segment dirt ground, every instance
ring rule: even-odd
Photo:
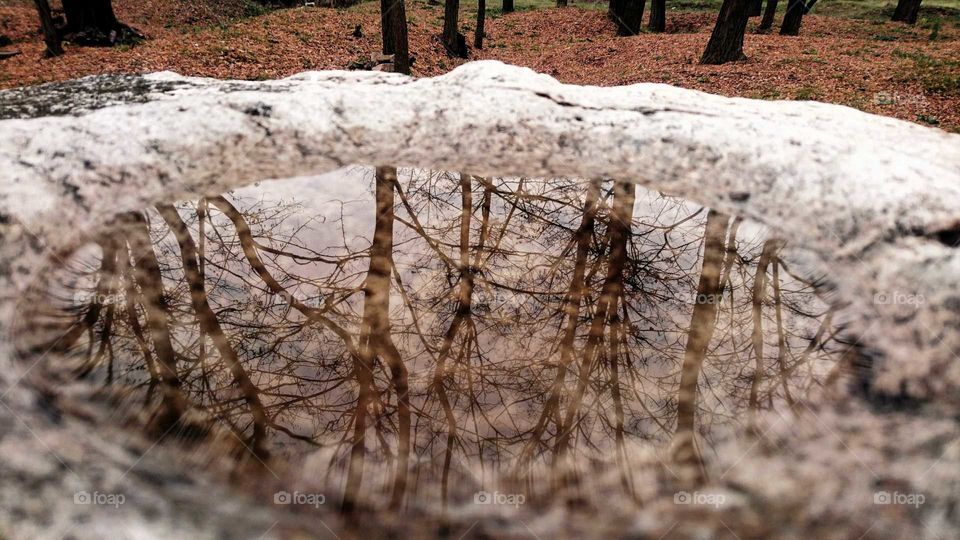
[[[745,43],[747,61],[718,66],[701,66],[698,62],[716,16],[713,12],[668,12],[667,33],[617,37],[603,10],[594,5],[578,5],[563,9],[545,8],[506,14],[489,11],[484,49],[471,49],[471,59],[496,59],[545,72],[564,82],[594,85],[619,85],[643,82],[659,82],[731,96],[767,99],[795,99],[824,101],[960,132],[960,30],[955,23],[909,26],[887,22],[812,15],[805,17],[799,38],[756,33],[757,18],[752,20]],[[187,75],[247,79],[278,78],[306,70],[340,69],[379,50],[379,3],[367,2],[344,10],[310,7],[268,11],[251,7],[245,0],[229,0],[214,7],[204,2],[114,0],[118,18],[143,32],[149,39],[136,47],[86,48],[67,45],[65,57],[44,60],[33,5],[17,0],[0,1],[0,31],[15,41],[8,49],[19,49],[24,54],[0,61],[0,88],[63,80],[97,73],[137,73],[170,70]],[[436,37],[442,24],[443,6],[407,0],[411,51],[416,58],[413,71],[416,76],[438,76],[465,61],[448,57]],[[460,26],[471,43],[475,16],[473,4],[464,4]],[[359,24],[364,37],[351,35]]]

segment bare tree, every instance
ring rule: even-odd
[[[780,29],[780,35],[786,35],[795,36],[799,34],[803,16],[807,10],[805,0],[788,0],[787,7]]]
[[[411,69],[408,42],[408,30],[404,0],[381,0],[381,6],[382,50],[384,54],[393,55],[394,61],[394,71],[410,75]]]
[[[908,24],[915,24],[918,18],[921,5],[921,0],[899,0],[892,16],[892,21],[904,22]]]
[[[482,49],[485,29],[485,15],[486,7],[485,0],[478,0],[477,16],[476,25],[474,36],[474,47],[478,49]]]
[[[724,0],[709,41],[701,59],[701,64],[721,64],[729,62],[742,60],[746,58],[743,52],[743,43],[751,4],[751,0]]]
[[[665,26],[666,17],[665,8],[665,0],[651,0],[651,4],[650,17],[648,23],[648,30],[655,32],[665,32]]]
[[[767,0],[766,6],[763,15],[762,19],[758,27],[758,31],[763,32],[769,31],[772,27],[775,17],[778,4],[778,0]]]
[[[608,14],[612,21],[616,24],[618,31],[618,35],[625,36],[636,35],[640,32],[646,0],[610,0],[608,7]]]
[[[53,21],[49,4],[47,0],[35,0],[35,4],[38,11],[39,16],[46,46],[44,56],[49,58],[64,54],[59,33],[55,26]]]
[[[441,36],[441,40],[449,55],[466,58],[468,54],[465,37],[459,30],[458,24],[459,10],[459,0],[445,0],[444,18],[444,22]]]

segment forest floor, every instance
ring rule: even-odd
[[[680,9],[668,11],[666,33],[619,37],[605,15],[605,4],[578,3],[560,10],[542,1],[531,7],[518,0],[518,12],[502,15],[497,7],[489,9],[483,50],[471,49],[470,60],[495,59],[545,72],[564,82],[604,86],[648,82],[665,83],[724,95],[766,99],[792,99],[830,102],[960,132],[960,10],[950,6],[956,0],[925,1],[920,22],[914,27],[884,21],[892,6],[876,5],[873,11],[861,13],[867,2],[838,2],[829,16],[817,12],[805,17],[799,38],[756,33],[757,19],[752,19],[745,42],[746,61],[719,66],[702,66],[698,62],[716,17],[716,1],[680,3]],[[379,51],[379,2],[365,2],[346,9],[310,7],[266,11],[245,0],[150,0],[114,0],[118,17],[149,37],[136,47],[85,48],[68,45],[64,57],[45,59],[32,3],[21,0],[0,0],[0,34],[8,36],[23,54],[0,61],[0,89],[104,73],[139,73],[170,70],[186,75],[246,79],[278,78],[307,70],[340,69]],[[448,58],[437,38],[443,19],[443,5],[429,5],[426,0],[407,0],[411,52],[415,57],[414,76],[441,75],[467,60]],[[472,45],[476,3],[463,1],[460,27]],[[351,35],[358,24],[364,36]]]

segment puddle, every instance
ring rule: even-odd
[[[38,378],[111,404],[117,424],[251,469],[277,504],[412,508],[470,504],[514,506],[548,497],[556,482],[539,482],[561,468],[568,481],[603,464],[622,475],[621,490],[636,492],[628,473],[635,462],[654,458],[665,463],[709,463],[716,438],[747,432],[756,413],[787,409],[836,377],[845,346],[836,340],[834,318],[809,279],[790,266],[788,242],[770,237],[757,225],[628,184],[564,179],[483,178],[446,172],[353,167],[318,178],[266,182],[227,194],[121,216],[69,255],[53,261],[21,303],[16,344]]]

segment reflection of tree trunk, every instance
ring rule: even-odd
[[[144,405],[150,404],[155,390],[160,381],[160,377],[158,371],[138,317],[136,307],[136,300],[139,295],[136,287],[135,278],[128,270],[124,275],[125,309],[130,327],[139,348],[144,357],[148,372],[151,380],[144,397]],[[130,254],[125,245],[120,253],[121,259],[129,264]]]
[[[608,361],[610,374],[611,394],[614,406],[615,420],[615,442],[617,451],[616,456],[617,463],[621,473],[621,481],[625,489],[632,493],[631,488],[627,474],[626,451],[624,435],[624,426],[625,418],[623,401],[620,386],[619,363],[621,356],[621,349],[625,344],[625,336],[623,320],[620,316],[616,304],[613,309],[613,314],[610,324]],[[625,313],[627,308],[622,293],[621,302]]]
[[[767,291],[767,270],[779,247],[779,241],[771,239],[766,241],[763,246],[755,273],[752,291],[752,319],[753,323],[752,342],[752,347],[755,359],[755,371],[751,386],[749,401],[749,409],[751,413],[751,422],[755,412],[759,406],[759,390],[762,383],[764,366],[763,365],[763,345],[762,310]]]
[[[160,379],[163,403],[163,409],[154,420],[157,428],[164,433],[178,423],[187,409],[187,402],[180,389],[181,383],[177,370],[177,360],[170,335],[169,310],[163,288],[160,266],[153,249],[148,226],[142,214],[134,213],[128,215],[128,241],[134,260],[136,280],[140,285],[141,297],[148,329],[157,359],[157,371]]]
[[[398,435],[398,451],[390,507],[396,510],[401,506],[405,492],[409,466],[411,417],[407,370],[390,336],[389,307],[390,279],[392,264],[394,210],[394,184],[396,180],[396,169],[392,167],[376,167],[376,216],[374,236],[370,251],[370,261],[365,283],[365,295],[362,327],[360,341],[360,361],[356,367],[362,394],[358,399],[356,427],[348,474],[347,487],[344,498],[344,510],[352,510],[355,506],[362,476],[365,435],[363,431],[366,414],[366,399],[362,396],[364,389],[372,387],[372,372],[377,356],[387,365],[391,374],[391,383],[397,395]]]
[[[441,483],[441,495],[444,507],[447,503],[449,473],[457,431],[456,420],[446,389],[446,362],[461,326],[472,316],[472,301],[475,284],[476,267],[471,265],[470,254],[470,232],[472,217],[472,190],[470,175],[460,173],[461,201],[460,235],[459,254],[459,270],[460,274],[457,303],[453,318],[445,333],[437,358],[432,384],[437,393],[447,424],[447,441],[444,453],[444,462]]]
[[[702,269],[697,288],[697,295],[693,310],[681,372],[681,379],[678,395],[675,459],[681,463],[696,464],[700,461],[695,448],[694,431],[697,402],[698,379],[715,327],[719,301],[722,296],[725,280],[722,274],[725,251],[730,258],[735,245],[735,239],[732,233],[725,250],[725,242],[730,218],[711,209],[707,216],[705,231]]]
[[[612,214],[609,219],[608,232],[610,247],[606,275],[592,320],[580,367],[578,384],[566,412],[555,449],[558,461],[567,452],[573,432],[577,429],[576,417],[579,413],[596,357],[600,355],[600,346],[604,330],[608,322],[615,316],[623,290],[623,274],[627,257],[627,249],[630,235],[636,186],[630,182],[618,181],[614,185],[614,197]]]
[[[587,259],[595,228],[595,221],[601,183],[592,180],[588,186],[580,226],[574,234],[576,250],[571,281],[564,303],[564,314],[566,318],[566,328],[560,344],[560,359],[550,393],[539,418],[518,460],[518,467],[530,458],[541,440],[549,418],[554,417],[559,418],[559,402],[564,389],[564,380],[574,352],[574,344],[580,313],[580,309],[585,286]]]
[[[781,291],[779,272],[779,257],[773,259],[772,266],[772,274],[774,298],[775,312],[778,336],[778,364],[786,401],[791,407],[795,404],[788,385],[788,372],[786,364],[786,342],[785,333],[783,325]]]
[[[196,246],[187,227],[174,207],[170,205],[158,205],[157,209],[177,239],[181,254],[185,277],[189,285],[191,302],[201,329],[203,333],[209,335],[223,360],[227,365],[248,406],[253,422],[252,451],[260,460],[270,457],[266,445],[267,428],[269,421],[264,407],[260,399],[260,391],[250,379],[218,321],[216,315],[209,304],[205,287],[200,271]]]

